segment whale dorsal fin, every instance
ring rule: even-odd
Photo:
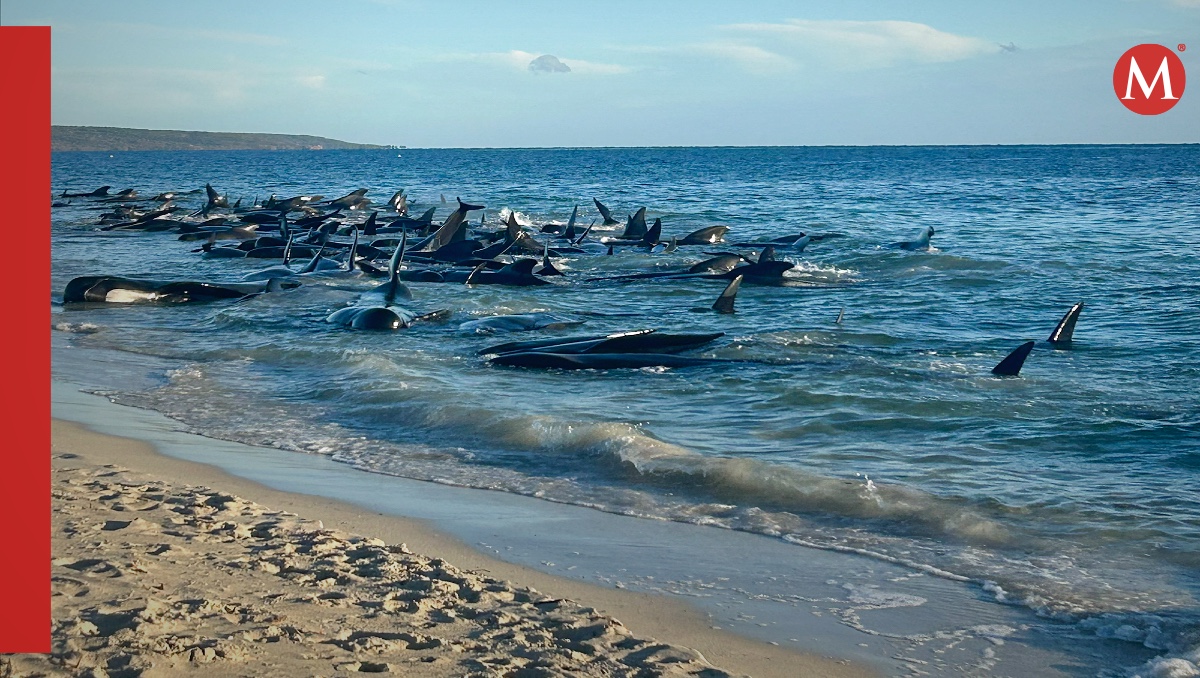
[[[369,237],[377,236],[377,211],[373,211],[364,223],[363,228],[363,235]]]
[[[402,231],[401,243],[394,252],[389,262],[389,281],[384,284],[384,306],[390,306],[398,295],[408,300],[412,298],[412,292],[399,280],[399,269],[404,256],[407,237],[407,231]]]
[[[355,270],[354,261],[357,255],[357,251],[359,242],[359,230],[356,226],[352,226],[353,234],[353,241],[346,261],[345,268],[346,272],[351,272]]]
[[[405,254],[407,239],[407,231],[402,229],[402,234],[401,241],[394,252],[389,263],[390,282],[396,283],[399,279],[399,271],[401,263]]]
[[[736,297],[744,276],[739,275],[731,281],[712,306],[713,310],[723,314],[731,314],[735,312],[734,306]]]
[[[323,252],[326,246],[325,240],[322,239],[321,245],[310,261],[300,273],[310,273],[316,271],[319,263],[322,259]]]
[[[641,207],[637,212],[629,217],[622,237],[627,238],[640,238],[646,235],[647,231],[645,217],[646,211],[646,207]]]
[[[653,224],[642,237],[642,243],[651,246],[655,245],[660,241],[662,229],[661,219],[657,217]]]
[[[992,374],[999,376],[1018,376],[1022,367],[1035,345],[1036,342],[1030,341],[1023,344],[1013,351],[997,365],[992,370]]]
[[[571,216],[564,232],[564,237],[568,240],[572,241],[576,238],[575,224],[578,213],[578,206],[575,205]]]
[[[510,211],[506,226],[505,237],[507,243],[512,244],[526,235],[520,227],[515,216],[515,212]]]

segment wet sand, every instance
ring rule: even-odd
[[[713,629],[706,615],[665,597],[604,588],[558,577],[490,558],[414,520],[379,514],[329,499],[276,491],[207,466],[160,455],[147,443],[93,433],[76,424],[54,421],[54,652],[51,656],[13,655],[13,672],[85,675],[176,675],[189,672],[230,675],[318,675],[380,671],[426,676],[680,675],[871,676],[865,667],[797,652]]]

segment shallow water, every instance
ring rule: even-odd
[[[584,226],[596,216],[590,197],[601,198],[619,219],[644,204],[669,236],[726,223],[730,242],[800,232],[841,234],[785,256],[797,262],[786,287],[742,286],[735,316],[702,313],[723,287],[714,281],[583,282],[583,278],[681,267],[699,261],[707,248],[687,247],[672,255],[588,253],[562,262],[568,278],[541,289],[413,283],[415,312],[450,308],[452,320],[385,335],[334,330],[322,319],[373,283],[346,280],[234,303],[172,307],[66,308],[54,320],[78,348],[120,349],[132,366],[170,364],[156,388],[114,386],[118,401],[152,407],[210,436],[327,455],[368,470],[519,493],[625,513],[754,531],[804,545],[860,552],[926,572],[977,583],[986,594],[1076,624],[1084,634],[1143,644],[1168,656],[1194,651],[1200,610],[1200,397],[1195,393],[1200,353],[1200,147],[1106,147],[406,150],[399,152],[54,154],[54,189],[135,186],[145,195],[213,183],[236,198],[318,192],[332,197],[365,186],[378,201],[404,186],[418,213],[445,196],[488,205],[487,228],[497,228],[501,209],[515,209],[525,224],[563,223],[576,203]],[[503,340],[645,328],[727,334],[702,356],[762,361],[680,369],[546,372],[488,367],[475,351]],[[116,274],[233,280],[272,262],[201,259],[172,234],[100,233],[84,200],[54,211],[52,298],[77,274]],[[1038,345],[1019,379],[993,379],[988,370],[1024,339],[1044,339],[1070,304],[1087,302],[1070,351]],[[460,323],[485,315],[536,311],[587,321],[581,328],[492,337],[457,329]],[[936,229],[933,252],[906,252],[886,247],[929,225]]]

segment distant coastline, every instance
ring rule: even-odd
[[[137,129],[132,128],[54,125],[51,129],[51,151],[168,151],[191,150],[328,150],[395,148],[390,146],[354,143],[316,136],[260,133],[242,133]]]

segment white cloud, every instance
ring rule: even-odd
[[[111,37],[116,36],[126,37],[144,42],[155,38],[196,43],[210,43],[217,42],[268,47],[276,47],[285,45],[289,42],[280,36],[237,30],[195,28],[180,26],[172,26],[131,21],[103,21],[88,25],[65,22],[56,23],[53,29],[55,33],[84,33],[99,34]]]
[[[564,58],[559,60],[571,68],[573,72],[582,74],[615,75],[627,73],[632,69],[616,64],[600,63],[574,59],[568,59]]]
[[[755,73],[764,74],[790,70],[796,65],[792,59],[757,46],[726,41],[705,43],[684,47],[684,51],[694,52],[714,57],[721,60],[734,62],[747,70]]]
[[[520,50],[512,50],[507,52],[496,52],[472,54],[465,55],[468,60],[475,60],[507,66],[514,69],[523,71],[528,70],[528,65],[540,55]]]
[[[819,62],[848,69],[885,67],[905,63],[931,63],[957,61],[999,51],[996,43],[985,39],[948,33],[920,23],[904,21],[845,21],[790,19],[780,23],[746,23],[729,25],[721,28],[761,49],[803,62]]]
[[[530,63],[546,55],[518,50],[504,52],[468,53],[444,54],[436,59],[440,61],[472,61],[500,66],[519,71],[530,72]],[[570,68],[570,73],[575,73],[587,75],[611,75],[627,73],[630,69],[620,65],[594,62],[565,58],[556,58],[560,62]]]
[[[297,76],[295,79],[297,83],[304,87],[312,89],[321,89],[325,87],[326,83],[326,76],[317,74],[318,75],[313,75]]]

